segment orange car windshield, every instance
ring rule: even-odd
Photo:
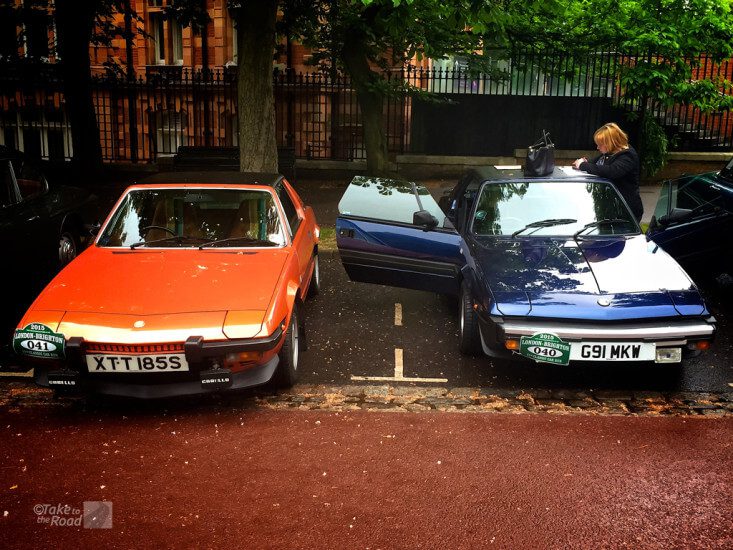
[[[98,246],[123,247],[187,247],[191,248],[240,247],[267,247],[282,246],[286,244],[277,207],[273,195],[266,191],[235,189],[196,189],[190,188],[138,189],[129,192],[120,203],[97,242]]]

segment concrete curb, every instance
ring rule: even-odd
[[[599,390],[505,390],[483,387],[427,388],[408,386],[378,385],[296,385],[293,389],[274,393],[265,389],[259,389],[186,398],[187,409],[213,406],[230,410],[252,409],[277,410],[424,412],[481,413],[610,415],[633,416],[701,416],[712,417],[733,416],[733,391],[718,393]],[[0,407],[15,408],[34,406],[77,407],[88,408],[87,398],[80,396],[56,396],[53,391],[18,381],[9,382],[0,400]],[[135,400],[114,400],[122,410],[142,402]],[[169,404],[173,406],[181,401],[160,400],[156,402],[156,410]],[[96,397],[94,403],[104,402],[105,397]]]
[[[611,415],[625,415],[726,416],[733,415],[733,391],[719,394],[687,392],[666,393],[649,391],[579,390],[499,390],[491,388],[474,388],[466,387],[425,389],[405,386],[377,385],[367,385],[327,386],[318,385],[314,386],[298,386],[291,392],[283,392],[276,395],[253,397],[258,406],[271,409],[336,410],[389,410],[399,412],[411,412],[426,411],[490,413],[494,412]]]

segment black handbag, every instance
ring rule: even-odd
[[[524,175],[527,177],[536,177],[549,175],[553,172],[555,167],[554,156],[554,145],[550,139],[548,133],[543,129],[542,133],[543,137],[536,143],[528,147],[524,169]]]

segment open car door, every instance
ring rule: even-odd
[[[733,231],[733,185],[714,174],[703,174],[665,182],[660,195],[647,235],[681,263],[689,269],[709,268],[718,265],[725,267],[726,261],[730,266],[730,256],[721,244],[722,240]]]
[[[460,249],[461,237],[425,187],[411,182],[380,178],[357,176],[350,183],[340,201],[336,229],[336,240],[343,266],[351,280],[449,294],[457,294],[460,268],[465,264]]]

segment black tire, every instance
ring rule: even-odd
[[[81,240],[79,234],[76,230],[69,228],[64,228],[59,236],[58,255],[59,267],[64,267],[74,259],[79,253],[81,246]]]
[[[462,354],[467,355],[477,355],[481,354],[482,350],[479,333],[478,320],[477,314],[473,308],[473,301],[466,283],[461,285],[461,292],[459,298],[459,349]]]
[[[297,304],[295,305],[291,316],[290,323],[284,337],[283,345],[279,354],[279,363],[276,371],[273,377],[273,382],[277,387],[286,388],[292,387],[297,381],[300,350],[300,327]]]
[[[321,286],[320,283],[319,256],[317,252],[313,255],[314,263],[314,267],[312,276],[309,285],[306,296],[308,298],[312,298],[319,294]]]

